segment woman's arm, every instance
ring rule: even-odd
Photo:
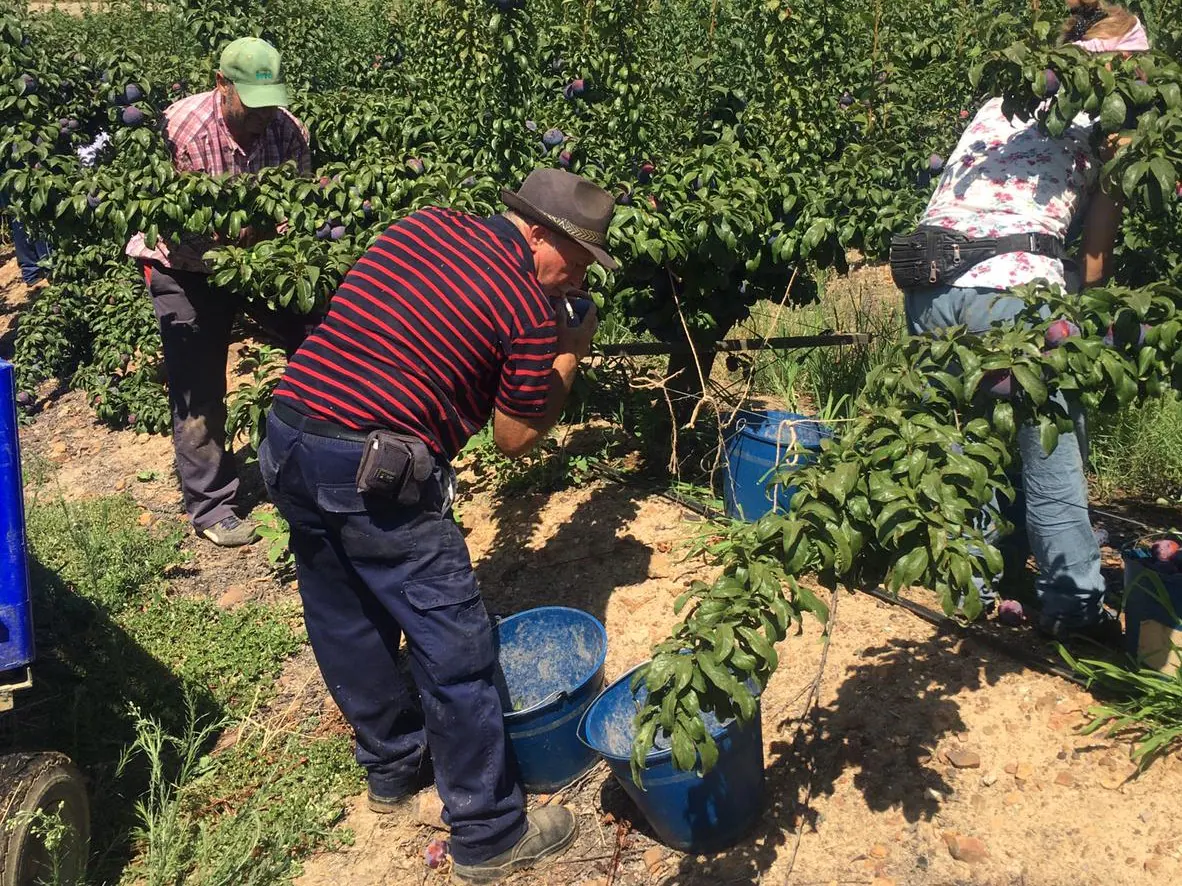
[[[1082,267],[1082,287],[1086,288],[1102,284],[1111,273],[1112,254],[1122,214],[1122,204],[1120,200],[1099,190],[1093,198],[1084,218],[1081,249]]]
[[[1101,190],[1096,191],[1084,219],[1081,245],[1082,269],[1082,288],[1099,285],[1111,275],[1112,254],[1120,224],[1123,207],[1123,199],[1108,194]],[[1130,139],[1113,133],[1100,146],[1100,160],[1107,164],[1121,147],[1128,144]]]

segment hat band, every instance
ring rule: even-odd
[[[567,219],[556,216],[535,207],[537,213],[556,225],[562,230],[576,240],[598,246],[606,246],[606,240],[604,236],[598,232],[577,225]]]

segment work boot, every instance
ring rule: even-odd
[[[561,806],[544,806],[531,811],[527,814],[527,829],[516,844],[493,858],[474,864],[453,864],[452,882],[468,884],[490,884],[499,882],[513,872],[530,867],[545,858],[559,853],[572,843],[577,833],[577,819],[568,808]]]
[[[372,788],[367,789],[367,805],[370,810],[379,814],[410,814],[416,810],[417,794],[411,793],[394,796],[383,796],[374,792]]]
[[[443,812],[443,802],[440,798],[439,791],[435,790],[435,769],[431,764],[430,751],[423,751],[423,760],[415,774],[405,788],[396,794],[389,788],[375,790],[371,783],[366,786],[365,799],[371,811],[381,815],[400,813],[413,814],[424,799],[430,798],[432,806]],[[443,828],[443,822],[440,820],[439,827]]]
[[[235,516],[228,516],[217,523],[200,531],[199,534],[216,545],[224,547],[237,547],[250,544],[257,541],[259,537],[254,523],[241,520]]]

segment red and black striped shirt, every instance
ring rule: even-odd
[[[503,217],[483,218],[434,207],[411,214],[390,226],[350,270],[332,299],[327,316],[294,355],[274,395],[303,414],[357,430],[384,428],[421,437],[436,453],[451,458],[488,420],[494,407],[522,418],[543,414],[557,342],[553,307],[539,285],[527,244],[514,225]]]

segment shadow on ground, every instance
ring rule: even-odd
[[[653,549],[633,536],[618,534],[636,518],[646,491],[608,481],[595,486],[539,550],[530,548],[530,541],[541,523],[549,498],[548,492],[504,493],[494,502],[491,518],[497,527],[495,538],[475,568],[489,611],[503,616],[538,606],[557,605],[582,609],[605,623],[607,603],[615,589],[647,580]]]
[[[36,646],[32,688],[16,696],[14,710],[4,715],[4,728],[0,747],[5,751],[53,750],[68,754],[88,779],[91,802],[92,858],[90,873],[95,882],[111,882],[111,876],[117,878],[132,856],[131,829],[138,823],[134,803],[148,785],[148,770],[138,761],[120,771],[121,756],[136,739],[136,720],[141,713],[159,721],[168,735],[183,735],[187,720],[186,691],[179,677],[144,649],[96,603],[77,592],[31,554],[29,558]],[[199,716],[217,716],[221,711],[211,698],[201,693],[191,699]],[[166,747],[163,778],[167,780],[178,764]]]
[[[853,782],[871,811],[898,810],[910,823],[933,818],[951,787],[936,768],[927,765],[941,741],[967,728],[961,717],[956,696],[963,690],[978,690],[1023,667],[1003,656],[991,655],[952,628],[925,641],[894,639],[866,648],[841,677],[835,698],[802,721],[791,716],[776,724],[765,719],[764,729],[794,734],[790,740],[772,742],[767,761],[764,811],[754,832],[733,848],[704,860],[687,854],[667,883],[682,886],[757,883],[778,858],[792,858],[796,829],[815,830],[820,822],[814,799],[835,793],[838,779],[853,770]],[[617,786],[605,787],[605,803],[626,804],[623,813],[635,820],[643,818]],[[788,883],[790,872],[782,864],[776,874]]]

